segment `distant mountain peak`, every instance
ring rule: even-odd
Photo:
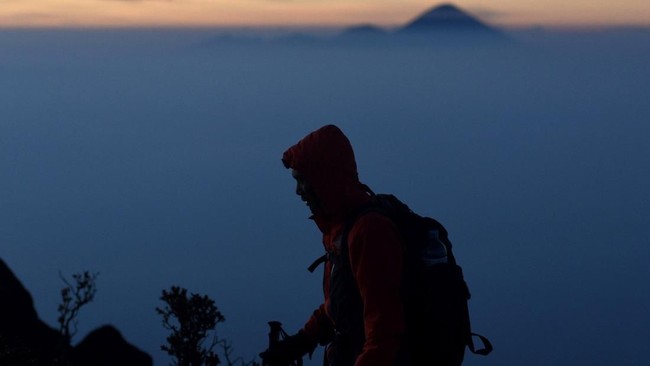
[[[429,9],[420,15],[419,18],[425,18],[453,16],[467,17],[468,15],[462,10],[458,7],[450,3],[445,3],[447,4],[442,4]]]
[[[434,7],[426,11],[404,26],[400,31],[405,32],[422,32],[442,30],[469,31],[494,31],[489,27],[471,15],[454,5],[449,3],[445,3]]]
[[[386,33],[384,30],[377,26],[370,24],[360,24],[362,25],[353,26],[346,29],[345,29],[343,33],[352,34],[362,34],[366,35],[368,34],[372,35],[376,34],[380,34],[382,35]]]
[[[379,27],[371,24],[360,24],[362,25],[353,26],[346,29],[339,35],[339,38],[349,38],[353,37],[357,38],[362,37],[380,37],[386,35],[386,31]]]

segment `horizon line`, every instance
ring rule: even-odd
[[[369,23],[361,23],[349,25],[294,25],[206,25],[168,24],[155,25],[151,24],[109,25],[22,25],[0,26],[0,31],[57,30],[89,30],[162,30],[230,30],[267,31],[271,30],[282,31],[303,30],[310,31],[327,31],[344,30],[353,27],[371,25],[388,31],[400,29],[404,24],[385,26]],[[650,31],[650,24],[604,24],[546,25],[542,24],[520,25],[502,25],[486,24],[493,28],[506,31],[528,31],[532,30],[585,32],[600,31],[629,30]]]

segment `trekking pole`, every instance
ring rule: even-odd
[[[270,321],[268,322],[270,329],[270,331],[268,335],[269,339],[269,349],[276,346],[280,341],[288,336],[282,327],[281,322],[275,321]],[[298,358],[300,359],[290,361],[285,365],[280,365],[265,363],[263,361],[263,366],[303,366],[302,358]]]
[[[280,342],[282,333],[283,332],[282,325],[280,322],[276,321],[269,321],[268,323],[270,327],[269,338],[269,348],[274,347]]]

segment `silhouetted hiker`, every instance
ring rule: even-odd
[[[311,272],[321,263],[325,263],[323,284],[325,300],[297,334],[288,337],[275,321],[270,323],[269,348],[260,354],[264,365],[274,366],[301,365],[302,356],[313,352],[317,344],[326,345],[325,366],[401,366],[424,365],[457,366],[462,363],[466,346],[475,354],[488,355],[493,348],[486,338],[471,332],[467,302],[470,296],[460,268],[456,262],[446,229],[436,220],[416,214],[393,195],[376,194],[359,181],[353,150],[348,139],[337,126],[327,125],[311,133],[285,152],[282,161],[297,181],[296,192],[312,211],[312,218],[323,235],[323,244],[327,254],[310,265]],[[484,349],[475,349],[472,336],[480,337]]]
[[[349,257],[349,266],[342,265],[338,266],[331,260],[326,261],[324,284],[325,300],[299,332],[261,354],[266,364],[281,364],[287,360],[293,360],[313,351],[317,344],[328,345],[326,352],[327,362],[333,366],[355,365],[360,366],[395,365],[400,349],[400,338],[405,330],[400,292],[402,253],[400,239],[396,226],[387,218],[377,213],[367,213],[356,220],[347,237]],[[310,134],[285,152],[282,160],[297,182],[296,192],[308,206],[313,214],[312,218],[323,234],[323,243],[328,253],[340,252],[342,232],[347,221],[356,211],[371,201],[371,197],[363,184],[359,182],[353,150],[349,141],[339,128],[329,124]]]

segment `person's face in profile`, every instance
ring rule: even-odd
[[[318,204],[318,200],[312,188],[302,175],[297,171],[293,169],[291,171],[293,177],[296,181],[296,192],[307,205],[310,209],[312,213],[316,213],[319,206]]]

